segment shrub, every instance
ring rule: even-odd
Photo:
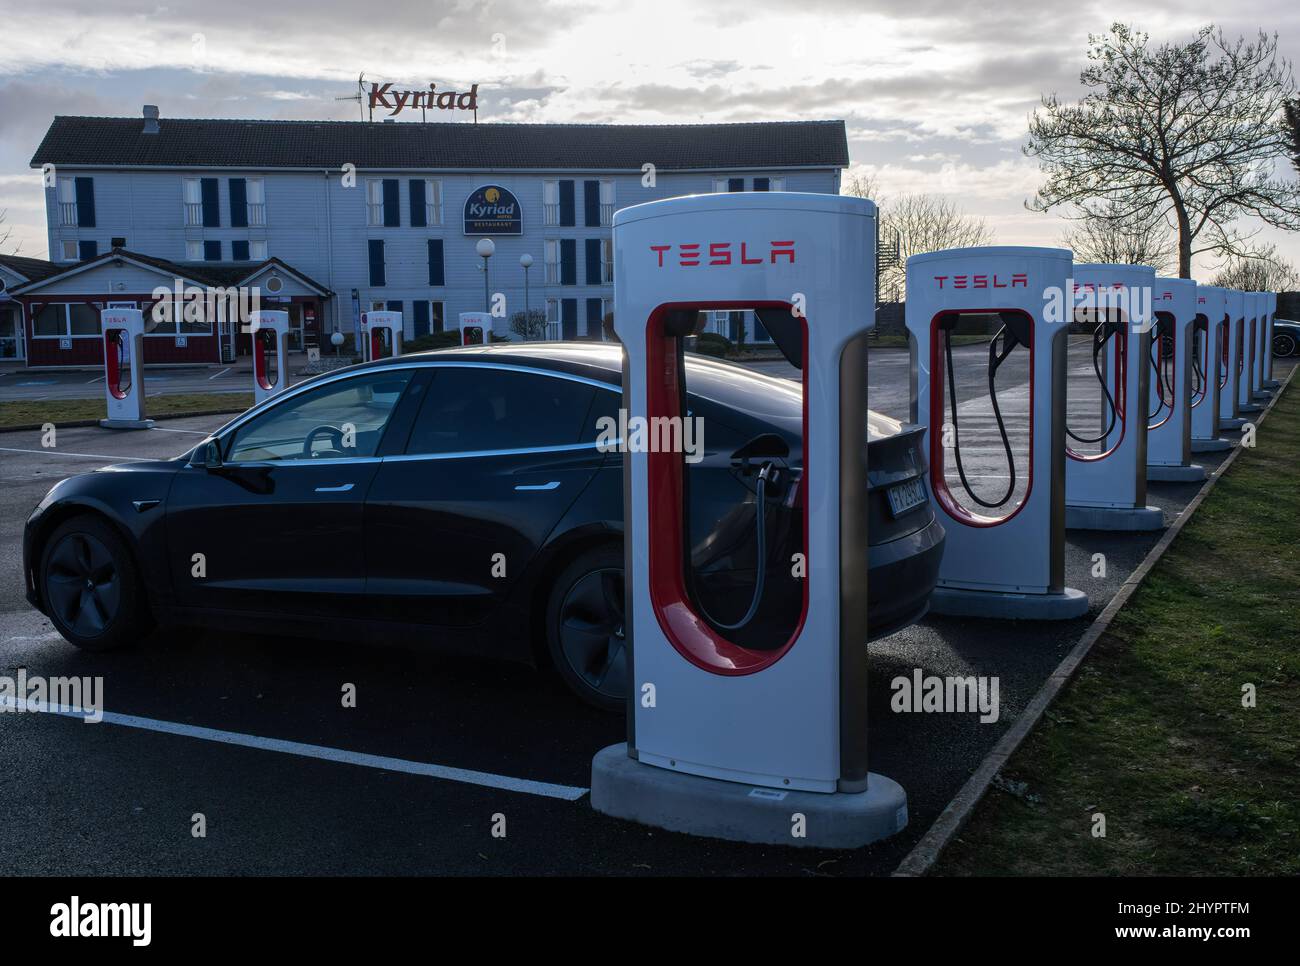
[[[732,349],[732,343],[722,335],[707,332],[701,334],[697,337],[695,351],[699,353],[719,358],[725,358]]]

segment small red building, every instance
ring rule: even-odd
[[[253,308],[288,311],[291,328],[291,349],[319,346],[324,304],[334,293],[276,258],[257,263],[176,263],[116,248],[101,256],[68,266],[65,270],[15,286],[8,295],[22,307],[27,365],[31,367],[98,366],[104,362],[99,314],[105,308],[140,308],[145,314],[144,364],[149,365],[210,365],[233,361],[236,355],[250,352],[250,337],[239,324]]]

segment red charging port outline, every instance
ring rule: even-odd
[[[810,564],[805,572],[801,613],[791,637],[778,649],[763,652],[744,648],[719,636],[691,606],[684,579],[683,459],[680,453],[648,452],[647,457],[647,486],[649,589],[654,613],[667,640],[687,661],[704,670],[726,676],[751,674],[771,666],[789,651],[803,631],[809,608],[808,582],[815,577]],[[779,301],[668,303],[658,306],[649,318],[647,329],[646,401],[648,418],[683,416],[679,404],[677,364],[674,338],[663,334],[664,315],[677,310],[732,310],[761,308],[792,309],[791,303]],[[803,473],[798,497],[803,507],[803,548],[807,557],[809,509],[807,503],[809,436],[808,409],[808,329],[805,317],[802,332],[802,391]]]
[[[255,378],[262,389],[267,390],[272,389],[279,380],[281,374],[277,371],[275,382],[269,381],[267,375],[267,364],[266,355],[269,349],[274,349],[277,336],[273,330],[260,330],[254,334],[254,355]]]
[[[1204,347],[1204,360],[1202,364],[1202,375],[1200,388],[1193,391],[1190,408],[1194,408],[1204,400],[1208,389],[1208,364],[1210,355],[1208,341],[1208,318],[1202,314],[1198,314],[1193,324],[1193,336],[1191,349],[1196,351],[1197,360],[1201,362],[1201,350],[1194,348],[1199,344]],[[1201,338],[1196,337],[1201,333],[1205,333]]]
[[[106,374],[106,383],[111,394],[117,399],[127,399],[130,387],[129,382],[125,390],[121,386],[121,377],[122,371],[120,354],[126,339],[126,330],[118,329],[106,329],[104,335]]]
[[[1158,341],[1157,354],[1157,374],[1162,375],[1168,368],[1169,374],[1167,379],[1158,379],[1156,391],[1165,412],[1163,417],[1159,421],[1148,426],[1149,430],[1162,426],[1172,417],[1177,380],[1176,363],[1177,341],[1178,335],[1176,319],[1171,313],[1157,312],[1157,319],[1168,318],[1173,324],[1169,328],[1169,342],[1171,351],[1166,352],[1166,344],[1157,325],[1153,330]],[[1165,384],[1167,384],[1169,398],[1165,398]]]
[[[1126,319],[1114,343],[1114,371],[1117,377],[1113,395],[1119,426],[1119,435],[1114,445],[1105,451],[1095,454],[1080,454],[1073,451],[1067,443],[1066,450],[1067,457],[1079,462],[1094,462],[1108,457],[1122,444],[1127,428],[1126,394],[1127,384],[1127,358],[1128,350],[1127,341],[1130,336]]]
[[[974,527],[991,527],[1003,524],[1014,518],[1028,503],[1033,488],[1035,359],[1034,346],[1036,332],[1028,313],[1021,309],[997,309],[963,310],[944,309],[933,317],[930,326],[930,418],[932,426],[929,432],[929,455],[931,488],[936,500],[948,516],[958,523]],[[998,314],[1014,313],[1030,319],[1030,357],[1028,381],[1030,392],[1029,423],[1029,450],[1026,491],[1019,505],[1005,517],[995,518],[974,514],[959,503],[950,491],[944,472],[944,456],[941,433],[933,432],[934,415],[939,413],[940,427],[946,419],[945,392],[946,369],[940,342],[938,325],[941,318],[954,314]]]

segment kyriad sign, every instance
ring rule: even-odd
[[[522,210],[516,197],[507,189],[498,185],[485,185],[472,192],[465,202],[463,220],[463,233],[467,235],[522,235]]]

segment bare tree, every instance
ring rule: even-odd
[[[0,211],[0,254],[3,254],[8,243],[12,235],[12,228],[4,228],[4,224],[7,216],[7,208]],[[16,249],[9,254],[18,254]]]
[[[1291,153],[1294,166],[1300,171],[1300,100],[1296,100],[1286,104],[1285,111],[1287,129],[1288,149]]]
[[[1124,213],[1114,213],[1108,203],[1103,203],[1101,216],[1096,216],[1084,210],[1074,219],[1074,226],[1066,231],[1061,244],[1073,250],[1076,262],[1147,265],[1164,275],[1176,264],[1176,250],[1172,228],[1159,214],[1151,211]]]
[[[900,258],[899,263],[882,266],[880,282],[881,297],[899,301],[905,293],[906,260],[910,255],[939,250],[990,244],[992,233],[983,219],[965,214],[956,203],[946,197],[924,194],[911,194],[901,196],[887,205],[882,212],[880,222],[881,237],[897,238]]]
[[[1300,275],[1294,265],[1280,255],[1275,245],[1269,244],[1252,250],[1246,254],[1230,258],[1211,281],[1212,285],[1246,291],[1258,291],[1281,292],[1295,290],[1300,282]]]
[[[539,309],[531,309],[526,313],[522,311],[518,311],[513,314],[509,322],[509,327],[511,331],[517,334],[525,341],[533,341],[543,338],[545,334],[547,321],[545,312]]]
[[[842,182],[840,194],[870,200],[880,205],[882,200],[879,188],[879,183],[875,176],[866,172],[860,172],[850,175]]]
[[[1077,205],[1096,217],[1127,218],[1147,210],[1167,218],[1178,230],[1178,274],[1190,278],[1192,257],[1201,252],[1240,255],[1248,242],[1233,223],[1250,214],[1277,228],[1300,229],[1300,184],[1274,176],[1273,162],[1287,152],[1283,107],[1296,93],[1290,64],[1277,55],[1277,38],[1260,33],[1255,41],[1228,42],[1212,25],[1200,29],[1191,43],[1151,45],[1148,35],[1117,22],[1106,35],[1090,35],[1089,62],[1079,77],[1088,92],[1077,104],[1062,104],[1055,95],[1046,96],[1031,120],[1026,155],[1037,157],[1048,178],[1028,207],[1044,211],[1063,205]]]

